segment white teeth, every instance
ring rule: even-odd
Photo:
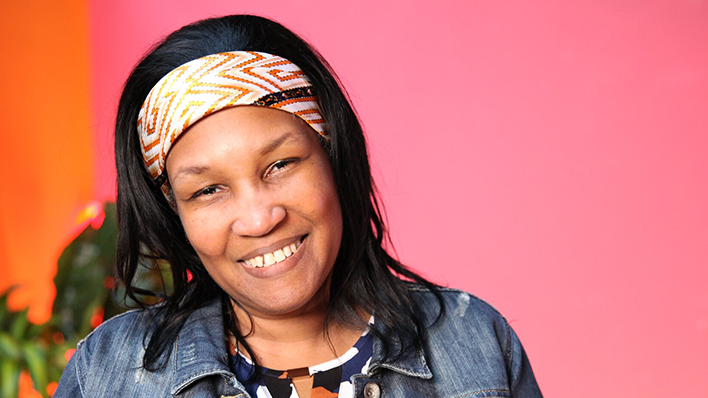
[[[280,262],[293,255],[298,249],[301,244],[299,240],[291,244],[275,251],[270,253],[267,253],[261,256],[257,256],[253,258],[245,260],[243,261],[248,265],[257,268],[266,267]]]
[[[273,253],[268,253],[263,256],[265,266],[269,266],[275,263],[275,259]]]

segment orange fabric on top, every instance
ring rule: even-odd
[[[89,70],[87,5],[84,0],[61,0],[37,2],[5,2],[0,17],[0,44],[3,60],[0,64],[0,108],[3,112],[0,133],[0,292],[15,283],[21,287],[11,296],[10,305],[16,309],[30,305],[30,319],[37,323],[48,321],[55,292],[52,280],[56,272],[56,264],[78,210],[90,201],[92,190],[92,151],[89,108]]]

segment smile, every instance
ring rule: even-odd
[[[280,249],[261,255],[259,255],[249,259],[243,260],[246,264],[255,268],[261,268],[268,267],[283,261],[297,252],[305,237],[304,235],[302,238]]]

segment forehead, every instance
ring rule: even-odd
[[[204,162],[224,156],[232,157],[234,162],[263,156],[282,146],[293,145],[319,145],[315,131],[305,122],[296,115],[275,109],[255,106],[238,106],[220,111],[199,121],[182,134],[173,145],[167,157],[167,168],[171,169],[186,162]],[[175,171],[170,169],[172,176]]]

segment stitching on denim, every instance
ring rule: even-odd
[[[498,395],[486,396],[483,398],[507,398],[511,395],[509,390],[499,389],[488,389],[486,390],[481,390],[469,393],[467,393],[457,397],[455,398],[463,398],[476,396],[479,394],[483,394],[492,392],[493,393],[499,393],[504,395]]]
[[[369,369],[369,376],[373,375],[376,371],[380,368],[391,370],[405,375],[410,376],[418,377],[422,379],[429,379],[433,377],[432,373],[429,368],[425,359],[425,352],[421,349],[417,349],[416,352],[421,364],[423,368],[425,368],[426,372],[417,372],[411,371],[405,368],[396,366],[395,364],[383,363],[375,362],[377,363],[372,363]]]
[[[198,373],[195,373],[188,376],[185,381],[184,381],[175,387],[172,392],[173,395],[177,394],[183,389],[187,386],[203,376],[210,375],[215,375],[227,373],[221,368],[211,368]]]
[[[421,378],[432,378],[432,373],[429,368],[427,364],[427,362],[425,358],[425,354],[421,348],[417,349],[418,356],[420,360],[423,367],[427,369],[427,373],[422,374]]]
[[[445,287],[438,287],[437,290],[441,293],[448,293],[467,294],[471,298],[480,302],[487,305],[493,312],[502,317],[504,316],[494,307],[486,301],[470,293],[457,289]],[[410,292],[417,293],[431,293],[428,289],[423,286],[419,285],[410,284],[406,287]]]
[[[84,389],[83,382],[82,377],[83,379],[81,368],[82,368],[81,353],[80,349],[85,339],[83,339],[77,344],[77,348],[73,355],[77,355],[76,362],[76,370],[79,388],[82,396],[86,396]]]
[[[512,369],[513,357],[514,353],[512,344],[513,344],[512,332],[509,324],[505,319],[504,326],[505,324],[506,340],[506,348],[507,352],[505,356],[507,357],[507,362],[506,366],[508,375],[512,375]]]
[[[412,372],[406,369],[394,366],[390,364],[378,364],[377,369],[380,368],[388,369],[409,376],[413,376],[425,379],[428,378],[429,374],[425,373]]]
[[[368,374],[369,375],[357,374],[353,375],[349,378],[352,383],[352,387],[355,395],[356,395],[356,392],[359,385],[359,379],[367,377],[372,379],[371,374],[372,376],[371,369]]]
[[[80,340],[79,345],[95,333],[96,333],[103,328],[105,324],[115,320],[126,316],[134,313],[142,311],[141,309],[133,309],[120,314],[115,316],[103,323],[93,330],[82,339]]]
[[[242,389],[237,387],[236,384],[238,384],[238,379],[233,375],[227,378],[226,375],[221,374],[223,375],[222,376],[225,380],[230,386],[230,387],[234,387],[239,391],[243,391]],[[245,392],[240,392],[236,394],[238,395],[230,396],[226,396],[222,395],[221,397],[224,398],[234,398],[243,397],[247,395]]]
[[[175,339],[174,348],[173,346],[174,358],[174,374],[177,375],[177,370],[179,351],[179,334],[178,334]]]

